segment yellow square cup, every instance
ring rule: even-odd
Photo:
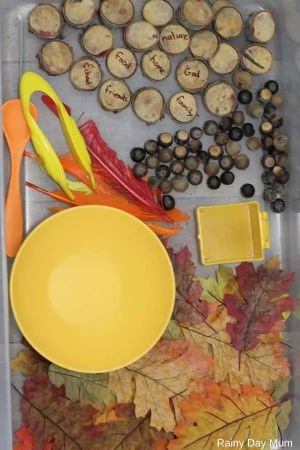
[[[199,234],[198,233],[202,264],[207,266],[216,264],[235,263],[243,261],[258,261],[264,259],[264,249],[271,248],[270,235],[269,216],[267,212],[260,211],[260,206],[258,202],[246,202],[242,203],[208,206],[201,206],[196,209]]]

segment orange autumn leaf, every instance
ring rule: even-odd
[[[14,444],[13,450],[33,450],[34,448],[33,431],[29,428],[28,428],[24,426],[17,430],[16,433],[16,438],[21,442]]]
[[[101,424],[108,424],[112,422],[122,422],[126,420],[126,417],[121,415],[117,414],[115,408],[109,408],[102,412],[101,412],[97,414],[93,417],[93,423],[96,427],[97,426]]]

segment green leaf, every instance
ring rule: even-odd
[[[92,405],[96,408],[104,405],[109,406],[113,406],[116,402],[115,396],[108,387],[108,374],[84,374],[67,370],[53,364],[50,364],[48,373],[50,381],[57,387],[59,388],[64,385],[65,389],[66,397],[75,402],[79,402],[81,406]]]
[[[234,273],[232,268],[226,267],[221,265],[216,273],[216,278],[211,277],[205,278],[199,278],[203,291],[202,296],[201,294],[201,299],[210,303],[217,300],[222,301],[224,297],[224,293],[225,289],[234,279]]]
[[[280,378],[273,384],[272,396],[274,400],[278,401],[289,392],[289,386],[291,379],[289,378]]]
[[[163,336],[163,339],[172,340],[185,339],[183,334],[182,329],[178,322],[175,320],[171,320]]]
[[[293,314],[299,321],[300,319],[300,303],[298,303],[298,305],[293,312]]]

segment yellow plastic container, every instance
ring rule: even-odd
[[[270,237],[269,216],[267,212],[260,211],[260,206],[258,202],[247,202],[241,203],[212,206],[204,206],[197,208],[197,220],[198,224],[201,258],[203,265],[209,265],[231,263],[235,263],[243,261],[258,261],[264,259],[264,249],[271,248]]]

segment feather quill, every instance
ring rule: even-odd
[[[137,179],[130,168],[121,160],[117,156],[116,152],[108,146],[101,136],[94,121],[90,120],[79,127],[86,142],[89,151],[94,160],[93,170],[104,178],[116,188],[127,196],[131,200],[146,207],[160,216],[164,221],[173,222],[166,213],[161,206],[156,203],[154,192],[152,190],[144,180]]]

